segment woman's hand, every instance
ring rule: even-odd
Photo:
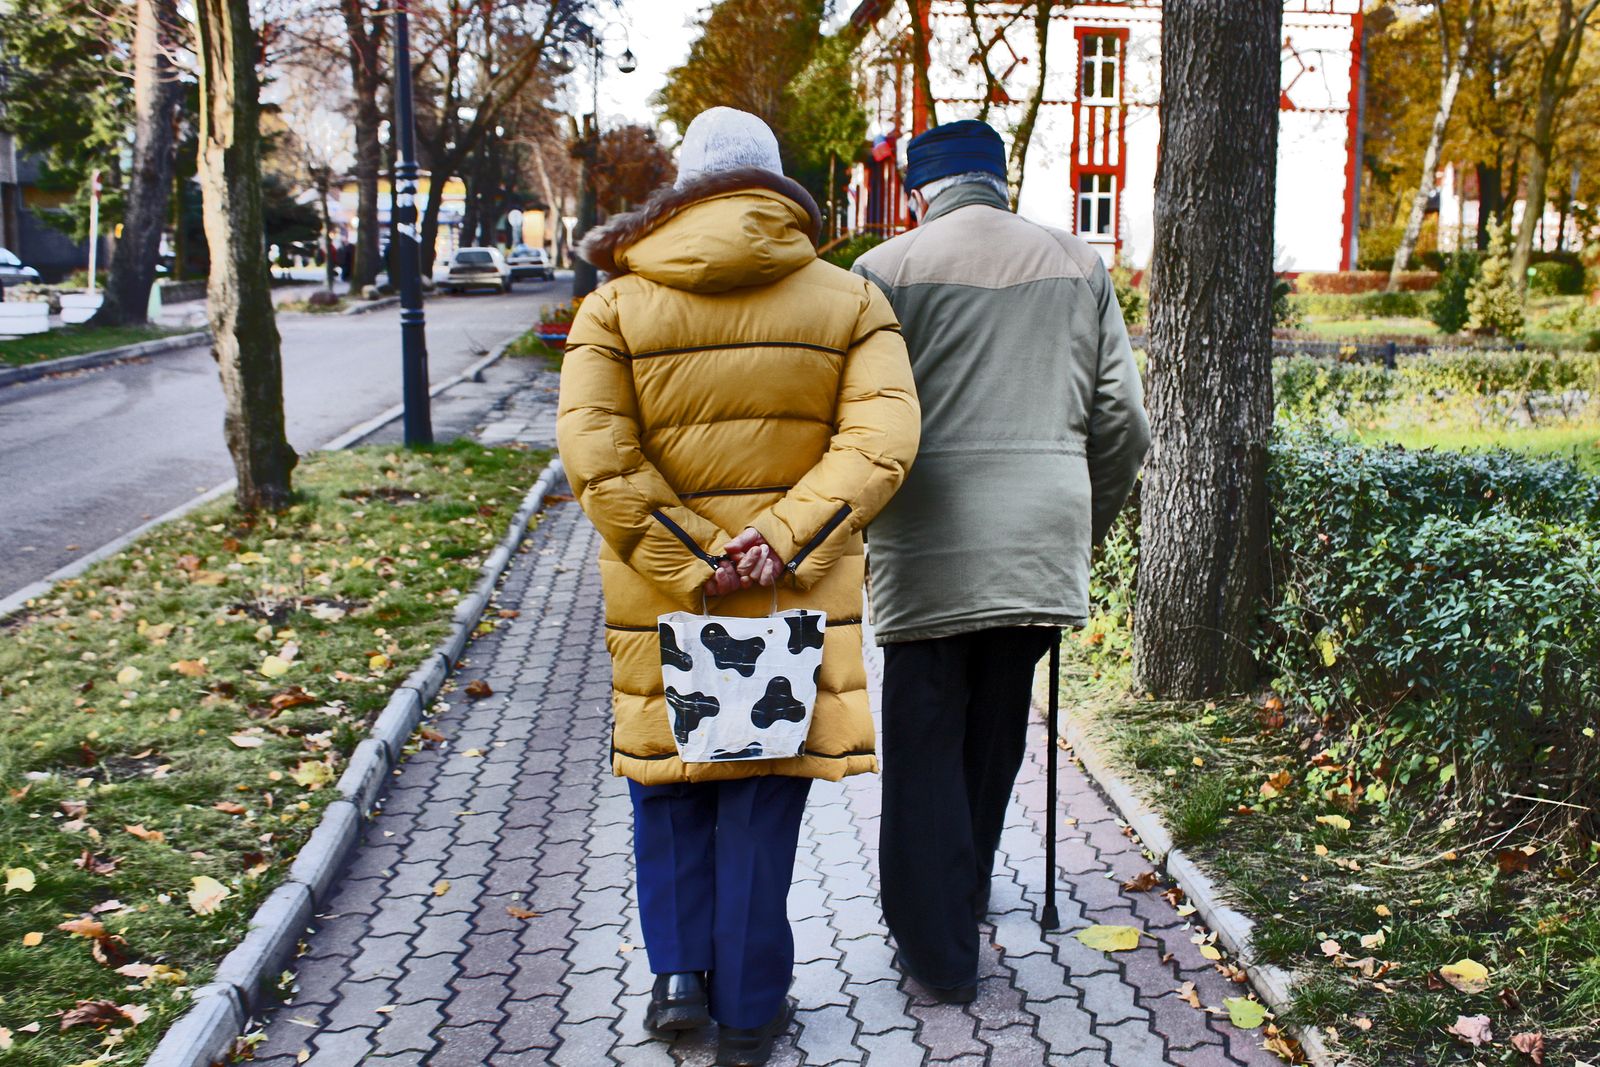
[[[721,597],[738,590],[743,585],[733,560],[725,558],[720,562],[714,575],[704,585],[705,595],[709,597]]]
[[[766,542],[759,532],[751,526],[725,545],[724,552],[733,559],[740,586],[746,588],[756,585],[767,587],[773,586],[783,572],[784,563]]]

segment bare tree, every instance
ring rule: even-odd
[[[912,62],[917,92],[925,105],[927,124],[930,128],[939,124],[936,101],[932,92],[929,68],[930,62],[930,46],[928,38],[928,21],[931,4],[929,0],[908,0],[911,16]]]
[[[270,268],[265,254],[261,197],[261,150],[259,84],[256,63],[260,42],[251,24],[249,0],[196,0],[201,98],[199,168],[205,227],[212,262],[207,286],[208,314],[214,334],[213,355],[218,364],[225,400],[225,437],[237,472],[236,501],[242,510],[278,509],[290,503],[292,471],[298,458],[285,436],[280,343],[270,292]]]
[[[1159,162],[1157,166],[1148,379],[1153,441],[1143,483],[1134,667],[1141,687],[1167,697],[1196,697],[1247,685],[1254,669],[1249,640],[1265,568],[1267,540],[1267,448],[1272,418],[1271,293],[1282,13],[1282,0],[1171,0],[1163,7]]]
[[[382,116],[378,97],[386,75],[381,60],[389,15],[386,4],[379,0],[370,6],[365,0],[339,0],[345,30],[353,95],[353,129],[355,144],[354,172],[357,189],[356,238],[350,282],[353,293],[373,282],[378,272],[380,256],[378,210],[378,185],[383,156],[379,133]]]
[[[1026,161],[1033,134],[1045,94],[1048,68],[1047,62],[1052,10],[1057,4],[1057,0],[1033,0],[1037,62],[1036,79],[1027,101],[1023,115],[1013,133],[1009,166],[1013,211],[1019,206],[1025,175]],[[1072,1],[1065,0],[1063,7]]]
[[[1436,0],[1433,6],[1437,27],[1439,50],[1439,95],[1428,142],[1424,153],[1419,184],[1413,197],[1407,222],[1394,258],[1387,286],[1388,291],[1397,291],[1402,273],[1408,268],[1421,228],[1428,203],[1433,194],[1440,155],[1462,77],[1472,51],[1477,27],[1481,0]],[[1452,14],[1463,6],[1464,1],[1465,7],[1458,36],[1452,31]]]
[[[104,300],[92,321],[97,325],[141,324],[147,321],[150,291],[155,281],[161,238],[167,219],[175,163],[178,110],[183,92],[171,54],[182,38],[175,0],[136,0],[132,56],[135,114],[134,146],[124,209],[122,233],[113,254]]]

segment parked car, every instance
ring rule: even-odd
[[[23,284],[36,283],[40,281],[40,275],[34,268],[24,265],[16,255],[7,249],[0,247],[0,284],[7,288]]]
[[[548,281],[554,279],[554,271],[544,249],[520,244],[513,247],[507,259],[513,279],[534,278]]]
[[[447,293],[455,293],[474,288],[493,288],[503,292],[510,292],[513,284],[511,269],[498,249],[490,247],[464,247],[456,250],[450,258],[445,279],[440,284],[440,288]]]

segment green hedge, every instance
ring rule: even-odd
[[[1600,803],[1600,596],[1600,481],[1566,464],[1503,452],[1456,453],[1367,447],[1307,431],[1280,428],[1271,449],[1272,576],[1254,646],[1266,675],[1288,706],[1321,722],[1328,757],[1317,761],[1320,787],[1380,803],[1395,789],[1472,788],[1483,800],[1500,787],[1590,806]],[[1131,508],[1095,555],[1091,588],[1096,607],[1081,640],[1113,658],[1126,658],[1135,599],[1138,516]]]
[[[1430,292],[1391,292],[1340,293],[1302,292],[1291,297],[1293,304],[1304,315],[1316,318],[1347,319],[1356,318],[1425,317],[1431,298]]]
[[[1365,429],[1398,422],[1466,421],[1487,427],[1600,416],[1600,353],[1456,349],[1399,357],[1394,372],[1375,364],[1350,363],[1302,356],[1274,361],[1275,391],[1279,412],[1295,420],[1326,421],[1331,414],[1336,422]]]
[[[1589,805],[1599,801],[1600,627],[1600,482],[1565,463],[1503,453],[1420,452],[1368,447],[1291,433],[1279,436],[1272,457],[1274,596],[1257,648],[1284,700],[1322,717],[1335,738],[1328,761],[1344,768],[1329,784],[1379,801],[1396,786],[1463,784],[1486,796],[1501,788]]]
[[[845,269],[850,269],[861,255],[885,240],[879,235],[868,233],[861,233],[847,239],[824,252],[821,257],[827,262]]]

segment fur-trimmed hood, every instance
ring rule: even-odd
[[[584,239],[578,253],[601,270],[614,275],[634,273],[677,289],[714,292],[775,281],[814,259],[821,218],[813,197],[794,180],[755,167],[709,174],[679,188],[664,186],[639,210],[614,216]]]

